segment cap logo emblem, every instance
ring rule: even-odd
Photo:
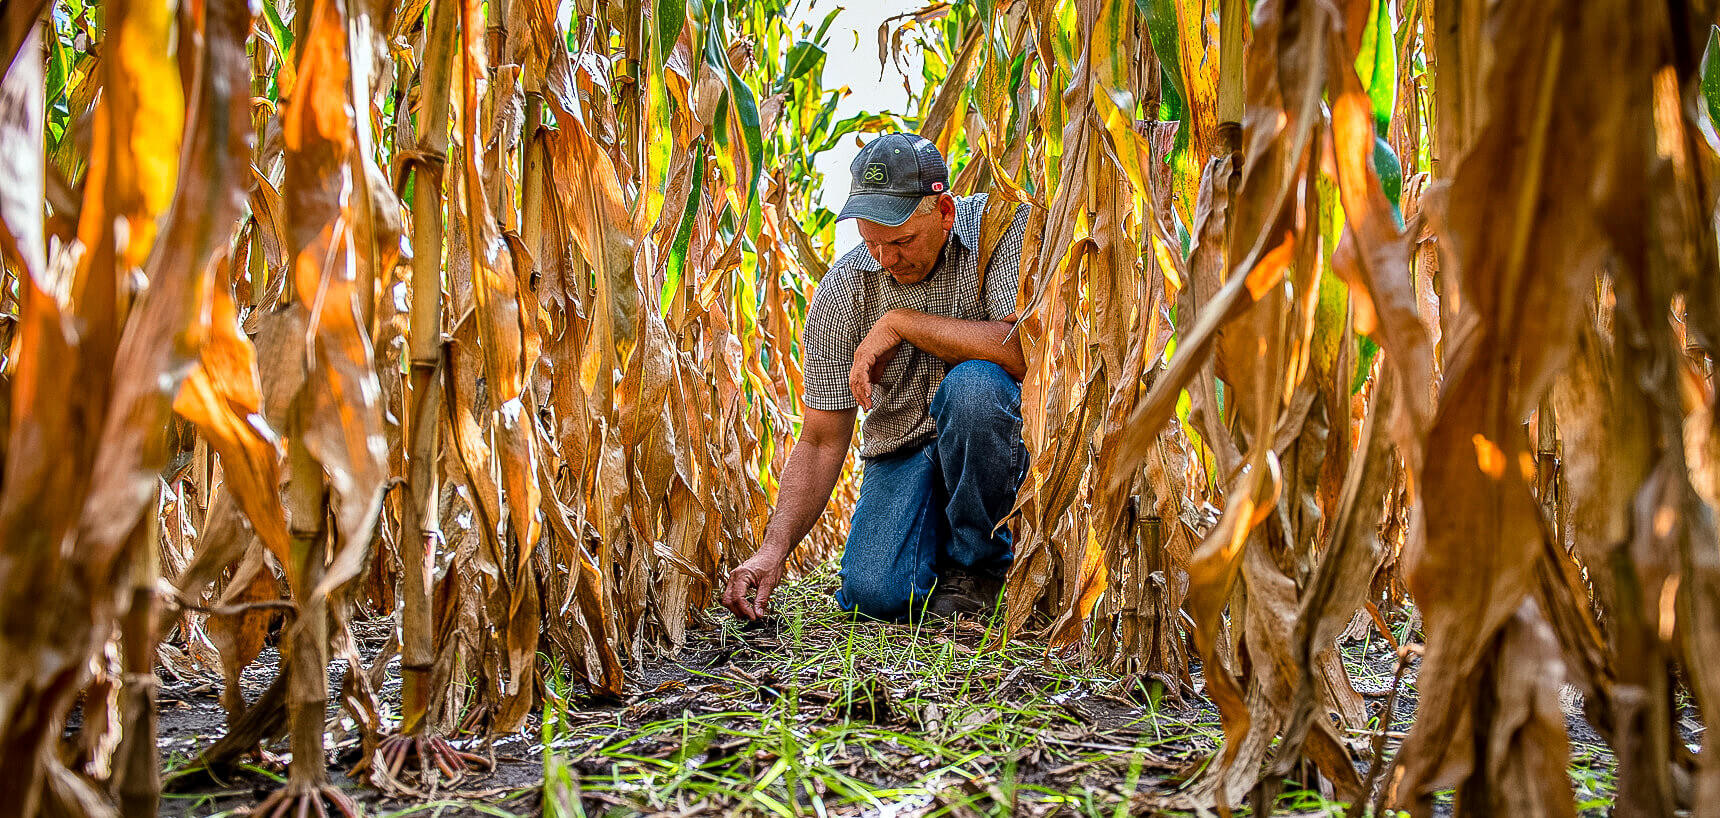
[[[935,192],[940,192],[944,190],[944,184],[940,182],[932,184],[932,190]]]
[[[868,185],[883,186],[888,184],[888,175],[887,166],[883,163],[870,163],[864,169],[861,179],[862,183]]]

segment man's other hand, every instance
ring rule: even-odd
[[[885,371],[894,358],[903,339],[895,324],[899,317],[893,310],[877,321],[856,349],[853,366],[849,376],[851,391],[860,407],[870,412],[872,406],[872,386],[881,380]]]
[[[767,614],[769,598],[783,577],[785,559],[766,549],[760,551],[732,571],[727,580],[721,603],[738,618],[753,622]]]

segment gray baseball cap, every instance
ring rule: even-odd
[[[926,196],[946,193],[949,189],[949,174],[947,165],[933,142],[911,133],[891,133],[876,138],[862,147],[851,165],[852,180],[850,193],[838,219],[858,218],[891,227],[899,226],[909,219],[921,199]]]

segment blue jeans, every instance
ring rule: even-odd
[[[922,606],[940,573],[954,568],[975,573],[1003,573],[1013,558],[1010,532],[994,528],[1012,506],[1026,467],[1026,450],[1021,436],[1020,387],[1001,367],[986,361],[967,361],[952,368],[943,379],[930,406],[936,437],[923,444],[865,460],[860,494],[841,560],[842,585],[835,598],[841,609],[877,619],[900,621]]]

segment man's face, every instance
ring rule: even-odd
[[[945,195],[939,198],[937,208],[930,212],[916,213],[900,226],[890,227],[861,219],[857,220],[858,231],[872,257],[900,284],[913,284],[924,280],[932,271],[954,222],[955,208],[952,196]]]

